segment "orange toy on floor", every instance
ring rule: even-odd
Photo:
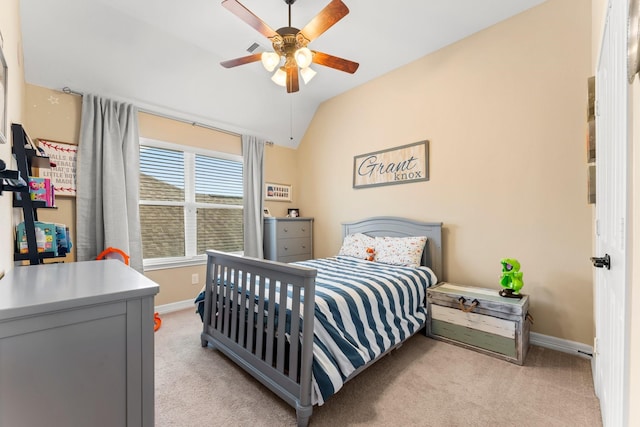
[[[154,313],[154,332],[158,330],[161,327],[162,321],[160,317],[158,312]]]

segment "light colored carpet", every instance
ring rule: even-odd
[[[535,346],[531,347],[524,366],[519,366],[452,345],[418,335],[408,340],[404,345],[372,366],[348,383],[322,406],[314,408],[310,426],[530,426],[602,426],[599,405],[594,391],[589,360]],[[219,426],[296,426],[295,410],[217,351],[200,345],[201,322],[195,308],[162,315],[162,326],[155,334],[155,384],[156,426],[202,427]]]

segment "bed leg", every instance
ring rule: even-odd
[[[203,347],[207,347],[208,345],[208,341],[205,339],[204,334],[201,334],[201,346]]]
[[[307,427],[309,422],[310,417],[313,411],[313,406],[304,406],[296,405],[297,427]]]

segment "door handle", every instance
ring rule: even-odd
[[[594,267],[601,268],[606,267],[609,271],[611,266],[610,263],[610,256],[606,253],[604,257],[592,257],[590,258],[592,262]]]

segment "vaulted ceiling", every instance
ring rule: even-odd
[[[289,94],[270,80],[270,74],[257,62],[227,69],[220,65],[221,61],[248,55],[247,49],[256,42],[259,46],[254,52],[272,49],[269,40],[222,6],[219,0],[20,0],[26,83],[57,89],[68,87],[75,91],[96,94],[134,103],[144,109],[235,132],[256,135],[283,146],[297,147],[318,107],[324,101],[541,3],[546,0],[410,0],[400,1],[343,0],[351,12],[311,43],[310,48],[357,62],[361,65],[354,75],[311,64],[317,75],[307,86],[301,82],[299,92]],[[243,5],[275,30],[288,25],[288,7],[284,0],[240,0]],[[292,5],[291,26],[301,28],[328,4],[330,0],[298,0]]]

